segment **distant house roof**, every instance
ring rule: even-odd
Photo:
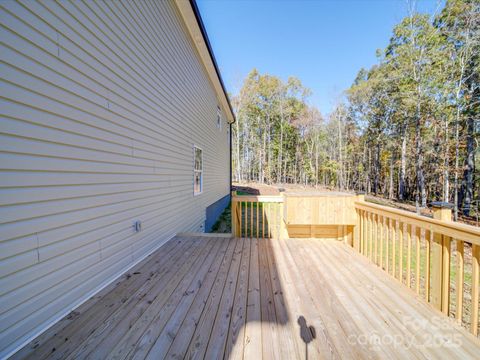
[[[231,123],[235,122],[235,116],[224,84],[210,43],[195,0],[174,0],[191,36],[212,83],[223,108],[226,113],[228,122]]]

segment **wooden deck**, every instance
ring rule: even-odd
[[[199,236],[185,236],[174,238],[140,264],[22,349],[13,357],[34,359],[131,358],[144,359],[183,358],[214,359],[227,358],[268,359],[339,358],[351,359],[370,358],[421,358],[478,359],[480,352],[479,340],[421,300],[412,292],[341,242],[315,239],[257,240]]]

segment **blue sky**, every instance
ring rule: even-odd
[[[369,67],[376,62],[376,49],[385,47],[388,43],[393,28],[407,13],[407,0],[255,0],[197,0],[198,5],[224,81],[228,91],[235,94],[241,86],[243,79],[254,66],[262,73],[268,73],[285,79],[289,76],[296,76],[313,92],[309,103],[318,107],[323,114],[328,113],[345,88],[349,87],[361,67]],[[439,0],[417,0],[417,9],[422,12],[432,13],[438,9]]]

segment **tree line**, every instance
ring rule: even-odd
[[[434,16],[419,13],[410,7],[409,13],[393,30],[388,46],[377,52],[377,63],[369,69],[361,69],[350,88],[346,90],[331,113],[323,117],[318,109],[308,104],[309,91],[295,76],[283,81],[278,77],[252,70],[246,78],[240,91],[233,99],[237,120],[233,128],[233,176],[236,181],[256,181],[262,183],[297,183],[351,190],[360,190],[398,200],[415,202],[417,210],[426,206],[429,201],[453,202],[455,218],[461,210],[466,216],[479,207],[480,180],[476,164],[480,109],[480,2],[476,0],[448,0],[443,8]]]

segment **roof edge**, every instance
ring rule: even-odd
[[[227,114],[228,122],[233,124],[236,120],[235,115],[222,78],[202,19],[197,5],[195,0],[175,0],[175,3],[186,25],[191,37],[200,56],[202,62],[206,69],[208,75],[214,86],[217,96],[219,96],[223,106],[229,114]]]

